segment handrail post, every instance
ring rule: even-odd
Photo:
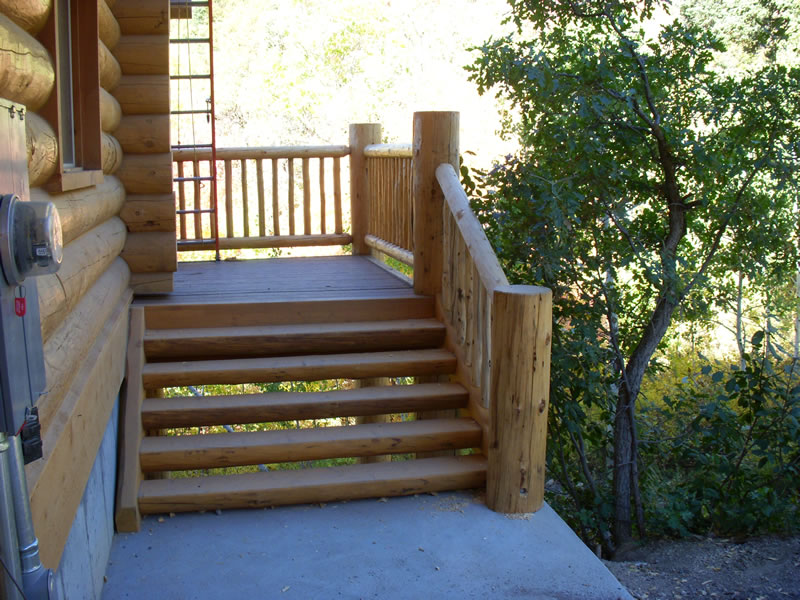
[[[525,513],[537,511],[543,504],[545,475],[547,418],[548,414],[552,328],[552,292],[546,288],[520,285],[504,286],[494,289],[492,304],[490,416],[488,448],[487,504],[490,509],[504,513]]]
[[[435,175],[436,168],[443,163],[449,163],[459,172],[459,112],[431,111],[413,113],[412,180],[414,279],[414,292],[423,295],[434,295],[441,291],[442,265],[442,224],[443,194]]]
[[[364,155],[364,147],[381,142],[381,125],[376,123],[362,123],[360,124],[351,124],[349,128],[350,164],[351,231],[352,239],[352,254],[357,255],[370,254],[370,249],[365,240],[369,224],[369,208],[368,180],[366,170],[366,159]]]

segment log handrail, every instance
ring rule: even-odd
[[[218,188],[221,192],[219,204],[220,249],[269,248],[300,246],[344,245],[352,242],[352,236],[344,230],[349,206],[342,206],[342,158],[351,154],[349,145],[316,146],[234,147],[216,149]],[[208,199],[204,197],[205,181],[191,180],[192,177],[209,177],[212,154],[208,148],[180,148],[172,151],[177,177],[186,179],[177,182],[179,250],[213,250],[214,225]]]

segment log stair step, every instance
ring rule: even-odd
[[[140,447],[140,461],[143,472],[201,469],[350,457],[357,457],[416,452],[427,452],[479,447],[481,443],[481,428],[472,418],[460,418],[326,427],[196,435],[144,437]]]
[[[241,302],[158,304],[159,300],[139,299],[139,304],[144,306],[147,330],[162,329],[209,327],[242,327],[299,323],[333,323],[404,319],[426,319],[435,317],[434,301],[432,296],[405,296],[366,299],[362,298],[323,299],[263,302]]]
[[[246,327],[191,328],[146,331],[144,342],[145,353],[148,360],[185,360],[236,357],[263,357],[281,355],[319,354],[349,352],[383,351],[406,349],[434,348],[442,345],[445,335],[445,326],[435,319],[407,319],[399,320],[341,323],[299,324]]]
[[[486,459],[479,455],[420,459],[411,461],[350,465],[344,466],[176,479],[146,480],[140,484],[138,499],[140,511],[145,514],[224,509],[251,508],[404,495],[481,487],[486,481]]]
[[[254,358],[153,363],[145,364],[142,370],[143,384],[145,389],[204,384],[232,384],[292,381],[315,381],[327,379],[357,379],[379,377],[442,375],[454,373],[456,366],[456,357],[448,351],[440,349],[302,356],[290,357]]]
[[[338,417],[364,416],[462,408],[468,405],[468,392],[459,384],[434,383],[428,384],[370,387],[322,392],[274,392],[270,393],[228,396],[197,396],[165,398],[146,398],[142,407],[142,424],[145,430],[214,425],[258,423],[277,421],[318,419]]]

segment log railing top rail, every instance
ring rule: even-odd
[[[411,144],[395,143],[390,144],[375,144],[367,145],[364,149],[364,153],[365,157],[380,158],[412,158],[412,149]]]
[[[279,146],[257,147],[239,147],[217,148],[216,153],[217,160],[281,159],[294,158],[332,158],[348,156],[350,152],[349,146],[343,145],[332,145],[328,146]],[[197,160],[211,160],[211,149],[195,149],[179,149],[173,150],[173,161],[177,162]]]
[[[452,165],[443,163],[436,170],[436,177],[442,189],[445,200],[450,210],[453,215],[477,269],[483,284],[489,293],[501,286],[508,285],[508,281],[495,253],[478,220],[472,211],[465,192],[458,177]]]

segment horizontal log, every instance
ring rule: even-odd
[[[128,194],[167,194],[172,192],[172,167],[171,156],[168,152],[160,154],[124,154],[122,164],[118,171],[117,175],[123,183]]]
[[[99,39],[112,51],[119,41],[121,34],[120,26],[107,3],[103,0],[98,0]]]
[[[101,127],[102,131],[109,133],[114,133],[120,123],[122,116],[122,110],[118,101],[108,92],[101,88],[100,91],[100,107]]]
[[[86,292],[102,274],[120,253],[124,245],[126,234],[124,225],[118,217],[113,217],[101,225],[91,230],[65,247],[62,265],[57,273],[40,277],[36,281],[39,293],[39,301],[42,335],[46,341],[72,310]]]
[[[31,190],[31,200],[54,202],[60,217],[62,228],[63,244],[68,245],[88,231],[118,214],[125,201],[125,190],[120,181],[115,177],[109,176],[99,185],[56,195],[52,195],[40,187]]]
[[[100,79],[101,87],[107,91],[112,92],[118,85],[122,76],[121,68],[118,61],[102,41],[98,41],[98,55]]]
[[[372,158],[412,158],[412,149],[411,144],[375,144],[367,145],[364,149],[364,156]]]
[[[15,0],[12,2],[6,2],[3,4],[2,11],[10,20],[27,32],[35,36],[43,27],[47,21],[53,4],[53,0]]]
[[[216,156],[218,160],[276,159],[297,158],[318,158],[341,157],[349,155],[349,146],[336,145],[328,146],[285,146],[263,147],[240,147],[216,148]],[[211,149],[181,149],[173,152],[174,161],[211,160]]]
[[[451,352],[436,349],[387,352],[357,353],[287,357],[157,363],[146,364],[143,379],[146,388],[168,387],[200,384],[299,381],[313,381],[337,378],[355,378],[452,374],[456,364],[455,358]]]
[[[141,34],[169,34],[170,3],[166,0],[117,0],[112,9],[124,35]]]
[[[135,294],[147,295],[169,293],[173,291],[173,272],[167,272],[163,273],[132,273],[129,285]]]
[[[398,261],[409,266],[413,266],[413,252],[370,234],[365,236],[366,245],[385,254]]]
[[[141,513],[146,514],[222,509],[265,507],[292,504],[315,503],[366,498],[409,495],[479,487],[484,485],[486,477],[486,459],[482,456],[461,456],[419,460],[280,471],[176,479],[144,480],[140,488],[139,503]]]
[[[151,429],[268,422],[407,413],[435,409],[452,409],[466,407],[468,399],[466,390],[461,385],[436,383],[415,385],[381,386],[321,392],[274,392],[263,394],[189,397],[149,398],[144,401],[141,417],[144,429]]]
[[[175,245],[175,232],[153,232],[151,233],[132,233],[128,235],[121,256],[128,264],[133,273],[157,273],[177,271],[177,255]]]
[[[169,74],[169,35],[126,35],[122,37],[113,52],[121,67],[123,74]]]
[[[129,232],[176,232],[176,218],[174,198],[172,194],[160,194],[156,195],[129,195],[120,213],[120,218],[125,222]]]
[[[44,105],[51,93],[55,82],[54,68],[49,54],[43,45],[5,15],[0,14],[0,97],[25,105],[29,111],[36,111]]]
[[[123,152],[119,142],[115,137],[107,133],[101,133],[101,151],[102,169],[104,174],[109,175],[113,174],[118,170],[121,165],[123,157]]]
[[[127,115],[134,114],[169,114],[170,110],[169,100],[170,88],[169,75],[124,75],[121,79],[113,94],[121,106],[123,114]]]
[[[170,117],[168,113],[161,115],[130,115],[123,117],[115,134],[125,153],[136,154],[170,153]]]
[[[275,248],[286,247],[303,247],[345,245],[352,242],[352,237],[348,234],[313,234],[309,235],[297,235],[232,238],[219,238],[219,249]],[[192,241],[184,244],[179,242],[179,249],[183,251],[206,250],[213,250],[215,246],[215,240],[200,242]]]
[[[37,114],[32,112],[28,112],[25,121],[29,184],[31,188],[41,186],[49,180],[58,168],[58,138],[48,122]]]
[[[197,469],[324,459],[344,457],[369,456],[397,453],[449,450],[480,446],[481,428],[471,419],[463,418],[391,423],[376,423],[359,425],[233,433],[229,434],[182,436],[156,436],[143,438],[140,448],[140,459],[143,472]]]
[[[121,294],[114,293],[119,287],[108,286],[103,288],[107,292],[94,297],[94,306],[88,305],[80,323],[84,326],[96,325],[98,329],[92,336],[73,336],[62,345],[64,355],[72,355],[74,376],[70,384],[60,393],[61,401],[57,412],[43,429],[44,459],[29,464],[25,469],[31,498],[31,509],[43,563],[47,567],[57,567],[98,452],[123,377],[130,293],[123,285]],[[79,341],[83,342],[82,346],[73,345]]]

